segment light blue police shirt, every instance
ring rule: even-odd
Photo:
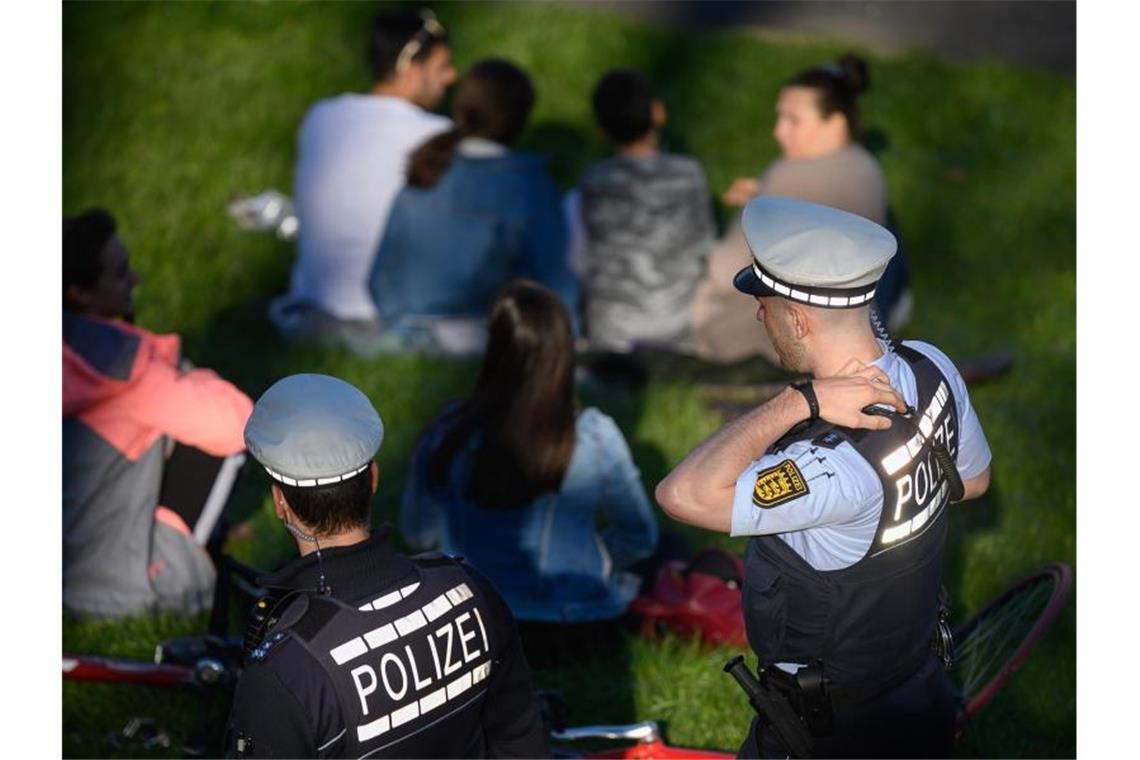
[[[883,501],[882,485],[872,466],[846,440],[834,449],[812,446],[809,440],[794,443],[777,455],[766,455],[753,462],[737,479],[732,513],[731,536],[776,534],[816,570],[838,570],[852,565],[865,555],[875,536]],[[930,358],[949,381],[957,407],[959,423],[957,469],[964,482],[983,473],[991,461],[991,451],[977,417],[970,404],[966,384],[949,358],[932,345],[917,341],[903,343]],[[807,492],[774,506],[761,509],[752,503],[757,474],[788,459],[793,460],[807,484]],[[879,342],[885,353],[872,363],[883,371],[910,406],[918,405],[915,375],[907,362],[892,352],[884,341]]]

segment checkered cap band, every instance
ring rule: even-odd
[[[863,305],[871,301],[875,295],[877,283],[855,288],[828,288],[803,286],[784,281],[761,268],[757,262],[753,261],[752,270],[761,283],[783,297],[810,305],[825,308],[850,308]]]

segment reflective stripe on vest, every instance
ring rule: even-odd
[[[820,423],[780,441],[772,447],[775,452],[797,441],[837,435],[850,443],[874,468],[882,484],[883,504],[874,539],[863,558],[850,567],[832,571],[815,570],[777,535],[752,537],[745,552],[744,613],[749,640],[764,666],[779,662],[811,663],[820,660],[840,702],[844,696],[866,698],[906,679],[930,656],[929,644],[936,622],[944,543],[947,528],[948,480],[930,454],[935,441],[945,441],[955,462],[958,457],[958,412],[947,380],[930,359],[906,346],[896,345],[894,351],[913,368],[917,389],[916,420],[926,439],[924,443],[907,427],[897,423],[885,431],[848,430]]]
[[[390,590],[357,609],[326,597],[309,596],[309,617],[318,605],[333,605],[327,621],[305,639],[304,620],[292,626],[293,635],[324,668],[336,690],[346,730],[344,756],[361,757],[459,756],[481,747],[480,708],[501,643],[495,640],[487,602],[458,563],[449,560],[419,565],[420,581]]]

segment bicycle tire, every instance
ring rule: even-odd
[[[954,655],[951,673],[960,689],[965,703],[959,718],[959,729],[989,703],[1022,665],[1052,625],[1067,601],[1072,589],[1072,570],[1064,563],[1052,562],[1027,575],[989,602],[977,614],[953,630]]]

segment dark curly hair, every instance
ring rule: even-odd
[[[101,208],[90,208],[77,215],[63,217],[63,244],[62,285],[64,304],[68,301],[67,293],[69,286],[74,285],[86,289],[94,288],[100,272],[102,251],[116,233],[117,225],[111,213]]]

